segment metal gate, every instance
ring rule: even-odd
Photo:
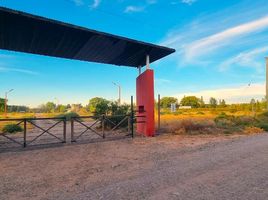
[[[134,128],[135,118],[130,114],[128,115],[123,115],[111,116],[103,115],[98,117],[92,116],[72,117],[69,121],[65,118],[32,118],[10,119],[0,119],[0,150],[9,148],[26,147],[40,145],[47,145],[71,142],[69,143],[78,142],[90,142],[102,140],[116,139],[130,137],[134,137]],[[21,127],[21,130],[14,133],[9,133],[6,131],[1,131],[4,126],[9,124],[10,125],[15,125]]]
[[[131,112],[126,115],[113,115],[89,116],[73,117],[67,120],[65,117],[57,118],[32,118],[10,119],[0,119],[0,149],[19,147],[25,147],[39,145],[49,145],[57,143],[89,142],[96,141],[132,137],[134,137],[134,123],[144,123],[146,119],[145,116],[136,116],[133,104],[133,96],[131,102]],[[6,131],[1,131],[3,127],[8,124],[18,125],[21,129],[15,133],[9,133]]]
[[[0,149],[5,148],[22,147],[47,144],[64,143],[66,142],[66,118],[25,118],[21,119],[0,119],[0,130],[4,130],[0,132]],[[13,133],[9,133],[2,128],[7,125],[15,125],[21,129]]]

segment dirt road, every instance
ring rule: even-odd
[[[201,199],[219,200],[224,199],[239,199],[243,200],[268,199],[268,133],[263,135],[233,138],[222,136],[213,137],[209,136],[200,137],[164,136],[153,138],[140,138],[100,143],[78,145],[18,152],[0,153],[0,199],[62,199],[66,200],[71,199],[176,199],[188,200]]]

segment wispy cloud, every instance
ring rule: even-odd
[[[127,6],[124,11],[126,13],[140,12],[144,11],[145,7],[139,6]]]
[[[143,3],[145,4],[140,4],[139,6],[135,5],[130,5],[126,7],[124,11],[125,13],[129,13],[142,12],[150,6],[155,4],[159,1],[155,0],[147,0]]]
[[[27,74],[32,75],[37,75],[40,74],[34,71],[20,68],[16,68],[4,67],[0,67],[0,72],[15,72]]]
[[[266,16],[259,19],[230,28],[204,38],[198,40],[193,42],[185,47],[185,51],[186,59],[191,59],[198,56],[203,55],[221,47],[225,46],[229,44],[235,39],[240,36],[246,35],[255,32],[259,31],[268,27],[268,17]]]
[[[83,0],[72,0],[75,4],[76,6],[80,6],[84,5],[84,4]]]
[[[171,81],[167,79],[160,78],[156,78],[155,81],[155,83],[161,85],[171,83]]]
[[[94,0],[92,5],[90,7],[94,9],[95,8],[99,7],[99,6],[101,2],[101,0]]]
[[[231,67],[235,65],[237,65],[247,67],[252,67],[256,69],[258,71],[264,71],[262,70],[264,63],[264,59],[265,53],[268,54],[268,46],[263,46],[265,47],[256,48],[250,51],[246,51],[239,54],[235,56],[230,58],[223,62],[219,65],[219,70],[221,71],[225,71]],[[261,58],[261,59],[258,58],[262,57]]]
[[[197,1],[198,0],[181,0],[182,3],[186,4],[191,5]]]
[[[224,99],[229,103],[239,103],[248,102],[253,98],[261,100],[264,97],[265,93],[265,85],[266,84],[262,83],[249,84],[251,83],[244,85],[225,88],[221,88],[213,90],[204,90],[196,92],[180,93],[182,94],[176,95],[174,96],[179,97],[179,99],[183,98],[185,96],[195,96],[200,97],[202,96],[206,102],[208,102],[210,97],[214,97],[218,99]]]
[[[147,3],[150,4],[156,4],[157,2],[157,0],[147,0]]]

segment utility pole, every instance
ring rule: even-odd
[[[10,91],[5,92],[5,118],[7,118],[7,105],[8,97],[8,93],[9,93],[13,91],[13,89],[8,90]]]
[[[266,107],[267,111],[268,109],[268,57],[264,58],[266,59],[266,105],[267,103]]]
[[[120,106],[121,102],[121,86],[120,85],[115,83],[116,82],[112,82],[114,85],[118,87],[118,103]]]

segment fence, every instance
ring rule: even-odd
[[[66,143],[66,118],[24,118],[22,119],[0,119],[0,127],[3,127],[8,124],[14,124],[21,127],[21,131],[11,134],[6,131],[0,132],[0,147],[19,145],[25,147],[31,145],[41,144],[56,143]]]
[[[97,117],[93,116],[75,117],[71,118],[71,142],[75,142],[83,140],[93,140],[109,138],[124,137],[125,137],[129,136],[134,137],[134,132],[130,130],[132,130],[133,124],[130,115],[123,115],[109,116],[104,115]]]
[[[134,137],[134,123],[144,123],[147,117],[143,116],[136,116],[133,104],[133,97],[131,97],[131,112],[126,115],[115,115],[111,116],[105,115],[97,116],[91,116],[73,117],[68,120],[64,117],[58,118],[32,118],[10,119],[0,119],[0,148],[19,146],[24,147],[43,144],[65,143],[68,142],[90,141],[94,140],[110,138]],[[17,132],[13,134],[9,134],[8,131],[1,131],[6,124],[14,124],[21,127],[21,131]],[[70,129],[67,129],[67,124],[70,124]],[[142,120],[137,120],[139,118]]]
[[[91,141],[96,141],[102,139],[107,139],[129,137],[134,137],[134,123],[142,123],[137,120],[137,118],[145,116],[135,116],[134,111],[127,115],[118,115],[114,116],[102,115],[97,117],[95,116],[89,116],[73,117],[68,120],[64,117],[60,118],[32,118],[10,119],[0,119],[0,131],[6,124],[14,124],[21,127],[20,131],[12,134],[5,131],[0,132],[0,149],[14,147],[24,147],[38,145],[72,142]]]

